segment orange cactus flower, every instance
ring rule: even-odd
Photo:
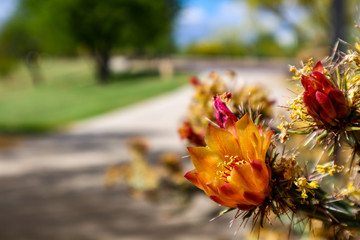
[[[269,184],[271,176],[270,168],[265,162],[265,157],[272,137],[273,131],[263,131],[260,127],[256,127],[247,114],[239,120],[235,122],[230,119],[225,128],[219,128],[209,124],[205,138],[207,146],[203,147],[188,147],[189,152],[195,169],[185,174],[185,177],[196,186],[204,191],[213,201],[226,207],[237,208],[244,210],[251,209],[262,204],[270,192],[270,188]]]

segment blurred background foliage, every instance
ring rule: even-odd
[[[246,57],[246,56],[259,57],[293,57],[295,49],[294,47],[284,47],[279,44],[271,33],[262,32],[253,42],[249,43],[245,43],[240,40],[233,38],[225,38],[221,41],[218,40],[198,42],[192,44],[188,46],[186,50],[186,54],[192,55],[213,56]]]
[[[28,56],[27,60],[31,61],[29,54],[34,51],[50,54],[74,55],[85,51],[93,57],[96,63],[98,78],[100,82],[106,82],[109,76],[109,63],[110,55],[114,50],[128,52],[139,55],[169,52],[172,48],[171,36],[172,22],[178,9],[177,2],[173,0],[150,1],[144,0],[109,0],[105,1],[89,0],[55,0],[51,1],[31,0],[24,0],[19,3],[18,10],[5,26],[0,37],[0,51],[12,57],[21,57]]]
[[[309,51],[313,51],[318,52],[322,56],[329,53],[338,40],[354,41],[354,26],[359,20],[358,12],[359,2],[355,0],[250,0],[236,0],[239,2],[246,2],[248,7],[254,14],[250,14],[250,18],[257,12],[271,13],[278,18],[284,28],[290,29],[294,36],[293,42],[287,46],[283,46],[280,42],[276,40],[274,29],[268,29],[261,27],[259,23],[263,23],[267,21],[266,17],[263,19],[250,19],[252,29],[256,31],[256,36],[250,41],[244,41],[244,38],[233,38],[234,34],[225,34],[221,33],[221,41],[213,41],[195,42],[188,47],[186,53],[214,56],[214,55],[239,56],[274,57],[299,57],[304,59],[310,56]],[[246,29],[238,29],[238,32],[246,31]],[[250,32],[243,32],[244,36]]]
[[[101,94],[86,91],[90,88],[109,91],[110,96],[117,89],[126,89],[123,85],[134,86],[135,92],[140,83],[148,84],[150,78],[154,89],[163,89],[153,94],[173,89],[185,83],[190,73],[177,74],[189,70],[178,66],[176,60],[183,59],[192,67],[192,62],[216,57],[216,60],[230,58],[246,61],[250,58],[260,59],[279,58],[292,58],[305,59],[311,56],[321,57],[330,53],[332,44],[340,38],[351,42],[354,37],[354,24],[358,21],[357,10],[359,3],[355,0],[212,0],[206,1],[184,0],[108,0],[104,1],[90,0],[16,0],[16,9],[0,27],[0,131],[27,131],[31,129],[46,129],[125,105],[153,95],[144,91],[131,101],[109,98],[100,99]],[[189,31],[186,24],[181,34],[177,33],[178,26],[191,4],[201,4],[206,8],[224,3],[233,4],[246,14],[243,25],[219,24],[210,36],[196,38],[184,43],[179,43],[179,39]],[[40,121],[41,114],[45,113],[53,119],[66,107],[72,110],[62,112],[67,116],[62,116],[48,122]],[[208,22],[220,23],[222,19],[212,19],[211,13],[195,31],[202,32]],[[72,90],[79,100],[65,101]],[[86,101],[97,107],[90,108],[84,107]],[[278,32],[287,31],[287,40]],[[275,20],[278,26],[268,25]],[[200,16],[190,14],[193,20]],[[170,81],[164,83],[159,76]],[[47,103],[52,102],[53,108]],[[44,95],[45,88],[48,93]]]
[[[352,31],[348,31],[358,19],[356,10],[359,4],[357,0],[293,0],[289,1],[281,0],[272,1],[268,0],[233,0],[246,3],[249,11],[266,13],[263,19],[249,19],[251,31],[257,33],[249,40],[245,40],[250,31],[241,28],[226,30],[228,26],[223,26],[216,39],[200,39],[185,46],[175,46],[173,32],[176,18],[187,1],[183,0],[162,0],[158,1],[138,0],[111,0],[105,1],[87,0],[55,0],[51,1],[31,0],[19,0],[16,11],[1,28],[0,37],[0,73],[6,73],[13,69],[17,59],[24,59],[28,62],[37,60],[33,53],[44,55],[69,56],[89,55],[95,60],[99,82],[106,82],[109,76],[109,67],[108,63],[112,54],[123,54],[134,57],[150,57],[181,53],[181,54],[221,56],[293,57],[302,50],[313,48],[328,48],[336,42],[338,38],[348,40]],[[282,26],[289,29],[294,35],[294,41],[285,46],[276,37],[275,30],[262,27],[261,23],[267,21],[266,16],[269,12],[280,19]],[[302,14],[296,17],[297,11]]]
[[[299,47],[313,47],[314,42],[318,47],[329,45],[333,46],[339,39],[348,40],[354,24],[359,18],[357,10],[359,6],[359,2],[355,0],[297,0],[296,3],[308,13],[308,17],[305,22],[294,24],[289,18],[284,10],[291,1],[281,0],[247,0],[251,8],[264,8],[270,10],[280,18],[293,29],[294,29]]]

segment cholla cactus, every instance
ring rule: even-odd
[[[260,114],[270,117],[265,109],[270,109],[272,103],[265,98],[250,99],[256,94],[248,95],[249,89],[228,89],[217,74],[213,73],[209,76],[209,81],[201,82],[195,78],[191,79],[196,91],[185,125],[182,129],[182,136],[198,147],[187,147],[195,169],[185,174],[185,178],[205,192],[210,199],[227,208],[221,215],[232,210],[238,210],[234,218],[241,218],[246,221],[253,217],[253,226],[257,223],[261,226],[273,216],[279,217],[288,216],[295,229],[298,221],[315,219],[321,225],[320,229],[332,229],[332,235],[324,235],[318,231],[323,238],[338,239],[349,239],[353,237],[360,237],[360,182],[359,167],[355,163],[359,162],[360,147],[360,43],[335,60],[332,56],[316,63],[311,59],[298,68],[291,66],[290,71],[294,73],[293,78],[302,89],[286,106],[289,112],[290,121],[280,115],[279,133],[274,134],[267,122],[259,121]],[[304,147],[310,147],[307,143],[312,142],[329,153],[315,164],[306,158],[303,168],[296,158],[307,156],[305,151],[285,150],[289,139],[295,134],[304,134],[308,138]],[[342,153],[350,150],[349,158],[342,159]]]
[[[195,169],[187,173],[185,177],[196,186],[201,189],[215,202],[228,208],[225,212],[237,209],[238,213],[234,217],[241,217],[245,220],[251,216],[263,226],[265,220],[269,220],[272,213],[279,217],[284,215],[301,218],[318,219],[325,225],[334,227],[336,237],[340,237],[350,233],[354,235],[360,228],[360,204],[351,195],[358,196],[355,187],[348,187],[348,191],[342,191],[337,194],[332,192],[328,194],[322,187],[322,180],[326,177],[333,177],[334,174],[342,171],[344,167],[335,165],[330,166],[318,165],[313,172],[307,173],[297,165],[295,154],[278,154],[276,151],[278,143],[278,137],[272,137],[273,133],[267,126],[260,125],[258,121],[253,121],[247,113],[239,118],[226,105],[229,95],[225,100],[219,96],[215,96],[213,101],[217,123],[217,127],[209,124],[205,137],[205,147],[187,147]],[[322,126],[327,127],[333,126],[327,122]],[[291,124],[282,124],[290,128]]]
[[[360,179],[356,163],[360,155],[360,54],[359,49],[354,48],[346,53],[341,53],[342,57],[335,62],[329,57],[315,64],[311,59],[300,69],[290,68],[294,75],[295,80],[300,80],[304,90],[295,98],[288,103],[288,109],[290,113],[291,122],[283,121],[279,127],[285,136],[293,134],[308,134],[308,142],[312,140],[316,144],[328,150],[328,157],[323,165],[316,165],[313,173],[309,175],[309,179],[322,179],[327,177],[327,183],[332,178],[333,190],[329,192],[322,191],[315,194],[315,200],[318,195],[335,203],[331,208],[337,212],[331,220],[338,223],[338,229],[356,229],[352,234],[359,230],[360,221],[359,216],[359,185]],[[341,159],[339,151],[347,148],[352,150],[348,159]],[[342,183],[344,180],[349,182],[347,186]],[[326,203],[323,207],[329,211]],[[343,215],[337,215],[340,211]],[[314,210],[309,207],[308,211]]]
[[[223,78],[217,72],[212,72],[204,81],[200,81],[197,77],[191,77],[190,82],[194,88],[195,92],[186,117],[182,124],[178,130],[180,137],[187,140],[190,144],[197,146],[205,146],[204,138],[207,125],[211,122],[216,122],[216,117],[212,103],[214,97],[230,90]],[[231,89],[231,94],[220,96],[227,104],[237,117],[242,115],[246,112],[250,113],[250,117],[261,114],[263,119],[267,119],[271,117],[272,107],[274,101],[268,99],[266,90],[259,86],[245,86],[238,89]],[[236,73],[232,71],[227,72],[232,82],[236,78]]]
[[[341,141],[348,142],[356,154],[360,149],[358,143],[360,139],[359,131],[360,129],[360,74],[359,70],[360,66],[360,52],[352,50],[346,54],[337,62],[332,62],[330,58],[325,59],[323,63],[319,62],[315,64],[311,59],[300,69],[293,67],[289,68],[295,74],[294,79],[301,79],[303,90],[297,97],[287,103],[289,108],[291,121],[286,130],[281,125],[282,131],[289,130],[294,133],[305,134],[316,133],[311,136],[316,139],[316,143],[324,142],[334,150]]]

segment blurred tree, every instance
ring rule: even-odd
[[[38,43],[31,33],[31,31],[28,25],[24,24],[25,18],[24,20],[23,15],[19,13],[9,21],[2,30],[0,38],[0,57],[2,64],[0,72],[2,74],[6,74],[15,67],[18,59],[23,59],[27,66],[34,84],[40,83],[41,79],[41,75],[38,70],[37,66],[38,60],[38,56],[37,52],[39,48]]]
[[[82,43],[91,50],[98,67],[98,74],[99,78],[103,83],[108,78],[109,72],[108,64],[111,50],[115,47],[132,49],[138,53],[142,53],[161,42],[165,39],[170,41],[170,37],[172,22],[175,12],[175,1],[165,0],[150,1],[146,0],[109,0],[105,1],[91,0],[71,0],[66,13],[68,17],[70,34],[78,41]]]
[[[288,51],[287,51],[280,46],[276,40],[273,34],[266,32],[260,32],[259,36],[254,41],[251,47],[252,47],[252,51],[255,56],[262,57],[270,56],[275,57],[281,57],[288,56],[292,53]]]
[[[226,41],[226,39],[222,41],[203,41],[191,44],[186,50],[187,54],[195,55],[208,56],[245,56],[268,57],[276,57],[293,56],[293,48],[287,49],[279,45],[273,34],[266,32],[260,32],[256,38],[250,43],[237,42],[231,41]]]
[[[35,39],[36,45],[30,46],[27,51],[36,49],[39,51],[45,51],[49,53],[66,54],[74,53],[78,47],[84,47],[90,51],[95,60],[99,82],[104,83],[108,82],[109,72],[109,62],[111,54],[114,49],[131,51],[138,54],[163,52],[169,50],[172,46],[171,32],[175,15],[179,7],[176,0],[159,0],[155,1],[141,0],[108,0],[104,1],[94,0],[54,0],[50,1],[36,0],[21,0],[18,11],[10,21],[6,28],[12,29],[12,22],[21,22],[20,29],[25,33],[29,33],[30,39]],[[14,39],[13,36],[8,39]],[[11,44],[15,47],[15,43]]]
[[[291,1],[285,0],[246,0],[251,7],[264,8],[272,11],[296,31],[298,42],[302,43],[306,37],[306,28],[300,26],[302,23],[293,22],[289,20],[284,9],[287,4],[296,4],[306,9],[311,19],[311,28],[316,31],[320,29],[326,31],[327,40],[326,45],[331,44],[334,46],[338,39],[346,40],[347,35],[346,31],[350,23],[354,21],[355,12],[349,13],[358,7],[355,7],[359,4],[357,0],[295,0]]]

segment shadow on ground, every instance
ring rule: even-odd
[[[190,211],[196,211],[196,204],[178,215],[172,215],[169,209],[173,209],[172,203],[156,204],[141,200],[135,200],[130,198],[123,187],[117,187],[113,189],[107,189],[102,186],[104,167],[98,167],[67,171],[41,172],[14,177],[0,177],[0,227],[0,239],[130,239],[147,239],[151,240],[166,239],[227,239],[233,230],[228,229],[228,219],[218,220],[209,224],[208,220],[213,212],[212,207],[206,211],[199,209],[202,216],[195,221],[188,217]]]

